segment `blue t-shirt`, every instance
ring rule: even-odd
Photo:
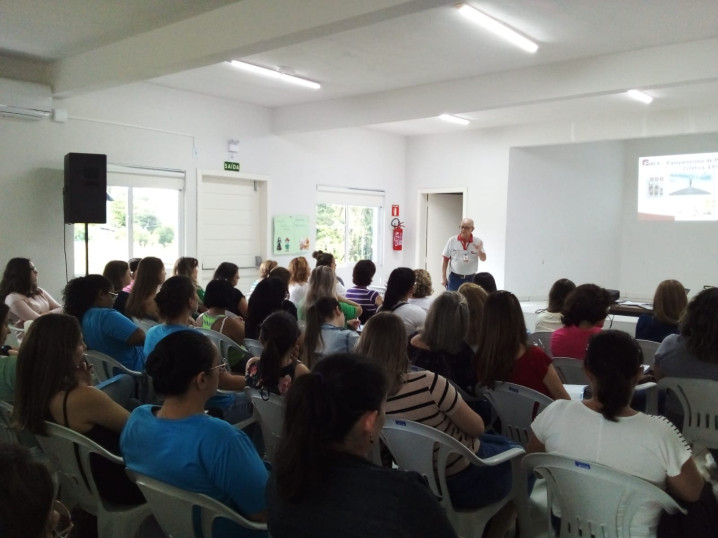
[[[246,434],[221,420],[202,414],[174,420],[157,418],[152,410],[160,409],[146,404],[133,410],[120,436],[121,453],[128,468],[169,484],[186,490],[205,494],[227,505],[246,517],[266,510],[265,489],[268,473],[253,444]],[[222,538],[237,537],[265,537],[266,533],[244,529],[226,520],[217,520],[214,535]]]
[[[132,346],[127,344],[127,339],[139,328],[136,324],[116,310],[107,308],[92,307],[82,317],[82,328],[84,340],[89,349],[99,351],[117,360],[130,369],[137,371],[142,371],[144,367],[145,357],[142,346]]]

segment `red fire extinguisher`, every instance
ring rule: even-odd
[[[395,218],[391,220],[391,225],[393,228],[393,250],[398,251],[402,251],[403,241],[403,229],[404,223],[400,222],[399,218]]]

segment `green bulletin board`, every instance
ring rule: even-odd
[[[310,246],[309,231],[309,216],[303,215],[283,215],[273,217],[273,238],[272,249],[273,255],[291,255],[302,254],[308,251]]]

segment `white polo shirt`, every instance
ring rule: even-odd
[[[471,235],[468,241],[464,241],[460,235],[450,237],[442,254],[444,258],[449,259],[449,268],[451,272],[460,275],[465,275],[474,274],[478,271],[479,257],[479,253],[485,253],[483,246],[483,241],[479,238]]]

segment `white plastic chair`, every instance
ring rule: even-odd
[[[528,345],[536,345],[540,347],[549,357],[553,357],[550,346],[551,337],[553,333],[549,331],[538,331],[528,335]]]
[[[499,417],[501,425],[501,434],[520,444],[525,447],[528,443],[531,433],[531,424],[534,418],[553,401],[550,397],[526,387],[510,383],[501,383],[493,390],[484,389],[483,393],[489,401]]]
[[[564,384],[585,385],[589,385],[589,380],[584,370],[583,361],[578,359],[567,357],[554,357],[552,362],[559,376]]]
[[[122,459],[81,434],[55,423],[45,422],[47,435],[36,435],[37,440],[50,461],[59,474],[64,496],[70,501],[97,517],[98,533],[99,538],[130,538],[136,536],[144,520],[152,514],[148,503],[132,506],[114,504],[101,498],[90,468],[90,454],[96,454],[117,464],[125,465]]]
[[[413,421],[387,417],[381,436],[400,469],[415,471],[425,477],[431,490],[445,510],[458,535],[466,537],[481,537],[488,521],[508,502],[513,500],[518,508],[520,526],[523,532],[530,532],[531,526],[528,516],[528,493],[526,475],[520,465],[520,459],[526,452],[521,448],[513,448],[489,458],[481,459],[465,446],[450,436],[432,427]],[[458,510],[453,507],[448,491],[446,479],[446,465],[448,457],[455,453],[469,460],[472,465],[483,466],[493,466],[511,460],[513,479],[512,492],[506,497],[492,504],[470,511]]]
[[[653,367],[655,354],[659,347],[660,343],[648,340],[636,339],[636,341],[639,345],[642,351],[643,355],[643,363]]]
[[[244,391],[252,401],[260,424],[265,450],[264,458],[268,461],[272,463],[281,435],[284,417],[284,400],[281,396],[265,391],[248,388]]]
[[[658,414],[658,394],[670,392],[677,398],[683,410],[683,421],[681,430],[686,441],[692,444],[696,443],[704,447],[712,449],[718,449],[718,381],[702,379],[667,377],[659,380],[657,384],[657,390],[648,392],[646,410],[650,414]]]
[[[143,318],[143,319],[132,317],[131,320],[140,328],[146,333],[151,327],[161,324],[159,322],[148,319]]]
[[[208,337],[215,345],[219,351],[220,357],[229,361],[230,350],[234,349],[245,356],[248,350],[244,348],[238,343],[231,338],[217,331],[210,329],[200,328],[196,328],[196,330]],[[244,370],[244,365],[242,365],[242,373]]]
[[[12,416],[13,408],[12,404],[0,400],[0,440],[10,443],[17,443],[22,444],[18,436],[18,432],[11,426],[12,422]]]
[[[163,532],[170,537],[183,538],[210,538],[214,536],[212,529],[214,521],[218,518],[226,519],[235,523],[240,527],[260,531],[267,531],[267,525],[250,521],[224,504],[206,495],[185,490],[127,469],[127,474],[138,486],[147,500],[152,511]],[[202,533],[197,533],[197,519]]]
[[[260,357],[263,351],[263,347],[260,341],[255,339],[251,339],[245,338],[244,344],[248,349],[253,357]]]
[[[127,374],[134,377],[142,378],[144,374],[142,372],[131,370],[115,359],[99,351],[87,349],[86,354],[86,359],[94,366],[93,371],[99,382],[105,381],[119,374]]]
[[[559,538],[585,538],[593,536],[604,538],[629,538],[631,521],[639,510],[647,505],[657,505],[671,514],[685,511],[664,491],[652,484],[634,476],[601,465],[554,454],[537,453],[528,455],[523,460],[523,466],[546,479],[548,494],[548,506],[557,505],[561,514],[561,525]],[[551,510],[549,510],[548,524],[549,536],[553,536],[550,518]]]

